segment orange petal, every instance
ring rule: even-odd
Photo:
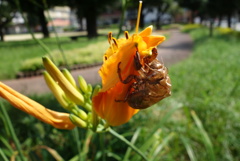
[[[15,107],[33,116],[42,121],[55,127],[55,128],[64,129],[73,129],[75,126],[71,121],[69,118],[69,114],[67,113],[57,112],[46,108],[38,103],[23,95],[19,93],[11,88],[0,82],[0,96],[5,99],[11,104]]]
[[[119,46],[119,50],[115,53],[113,54],[105,61],[100,70],[99,73],[102,79],[102,83],[103,87],[101,90],[101,92],[103,92],[111,88],[116,85],[117,82],[119,82],[119,77],[117,72],[118,70],[118,65],[121,61],[120,67],[122,71],[122,75],[125,79],[128,75],[135,74],[135,71],[133,61],[134,56],[136,53],[136,49],[135,42],[132,40],[126,40],[122,45],[120,42]]]
[[[102,118],[106,120],[109,125],[113,126],[117,126],[125,123],[129,121],[133,115],[137,113],[139,110],[131,108],[128,104],[127,102],[119,102],[115,100],[124,100],[125,97],[129,86],[121,83],[118,83],[115,87],[105,92],[102,92],[98,93],[98,95],[93,98],[93,106],[97,114]]]
[[[128,91],[134,80],[128,84],[124,84],[119,80],[118,69],[118,64],[121,63],[119,66],[121,73],[122,79],[124,80],[130,75],[139,75],[139,72],[135,69],[134,60],[137,50],[140,55],[140,63],[142,63],[144,56],[151,54],[151,50],[163,41],[165,40],[165,36],[150,36],[152,32],[152,26],[149,26],[139,34],[135,34],[127,39],[120,39],[116,40],[117,44],[117,48],[110,47],[105,54],[104,64],[102,66],[99,72],[102,79],[102,88],[98,94],[93,97],[93,106],[97,114],[102,118],[106,120],[109,124],[113,126],[117,126],[125,123],[129,121],[133,115],[139,111],[139,110],[131,108],[126,101],[122,101],[126,98]],[[123,100],[120,102],[115,100]]]
[[[150,26],[146,28],[142,31],[138,34],[143,37],[151,35],[152,33],[153,26],[151,24]]]
[[[149,37],[144,37],[143,39],[146,43],[147,44],[147,48],[156,47],[157,46],[165,40],[165,36],[147,36]]]

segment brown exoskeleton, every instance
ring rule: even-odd
[[[124,100],[115,100],[118,102],[128,102],[129,106],[136,109],[144,109],[149,107],[150,106],[171,95],[171,90],[170,92],[171,87],[170,78],[169,79],[167,68],[156,58],[158,53],[156,48],[153,48],[151,56],[147,56],[143,58],[143,66],[140,62],[140,56],[137,50],[135,57],[134,55],[134,60],[135,68],[139,73],[139,75],[130,75],[124,80],[122,79],[120,66],[121,62],[119,62],[117,71],[119,76],[120,81],[125,84],[131,83],[130,82],[134,79],[135,81],[131,85],[128,91]]]

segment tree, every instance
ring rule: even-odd
[[[156,7],[157,9],[157,17],[155,22],[156,26],[156,27],[158,30],[161,29],[162,24],[161,21],[162,15],[167,12],[167,11],[173,2],[173,0],[146,0],[144,1],[143,2],[145,7],[148,8]]]
[[[226,16],[227,18],[228,27],[231,28],[231,18],[234,12],[236,12],[238,8],[238,5],[239,1],[237,0],[208,0],[206,3],[205,7],[203,12],[210,18],[210,26],[209,35],[212,36],[213,34],[213,26],[214,20],[215,18],[220,17],[219,20],[220,21],[222,16]],[[219,23],[218,25],[220,26],[220,22]]]
[[[79,18],[84,17],[86,18],[87,26],[87,33],[89,38],[93,38],[97,36],[98,36],[97,29],[97,19],[98,15],[104,11],[106,7],[107,6],[113,4],[116,0],[78,0],[69,0],[69,5],[72,9],[76,9]]]
[[[22,12],[27,13],[28,23],[30,26],[33,25],[39,24],[41,27],[41,31],[43,35],[44,39],[45,38],[49,37],[49,33],[48,28],[47,26],[48,22],[43,12],[55,6],[61,6],[66,5],[67,2],[65,1],[46,0],[39,0],[41,1],[35,0],[18,0],[19,4],[17,4],[19,9],[23,10],[22,11]],[[34,18],[34,20],[33,20],[29,18]],[[8,1],[12,1],[14,0],[10,0]],[[16,2],[16,1],[17,0],[13,1]],[[35,23],[30,23],[33,22]]]
[[[12,20],[15,15],[16,11],[15,7],[14,5],[10,3],[5,0],[0,0],[0,41],[4,41],[4,29]]]
[[[177,0],[177,1],[181,7],[187,8],[191,11],[190,22],[190,23],[194,23],[194,19],[197,15],[198,11],[202,9],[202,7],[205,7],[205,4],[207,0]]]
[[[166,12],[169,8],[171,5],[173,1],[171,0],[158,0],[159,2],[159,4],[157,6],[157,10],[158,10],[156,22],[156,27],[158,30],[161,29],[162,24],[161,23],[161,18],[164,13],[166,13]]]
[[[224,15],[228,18],[227,19],[228,27],[231,28],[231,18],[234,13],[235,12],[237,11],[237,7],[238,7],[239,0],[221,0],[217,1],[215,0],[215,4],[213,5],[217,5],[217,9],[216,10],[217,14],[221,16]],[[209,0],[209,4],[210,3],[212,2]]]

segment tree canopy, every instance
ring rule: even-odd
[[[0,0],[0,41],[4,41],[4,29],[12,20],[15,15],[16,11],[16,9],[15,5],[10,3],[6,0]]]

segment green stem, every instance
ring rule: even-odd
[[[110,128],[109,132],[114,136],[117,137],[117,138],[125,143],[130,147],[144,159],[144,160],[149,161],[145,155],[134,145],[130,142],[124,137],[116,132]]]
[[[56,29],[54,23],[52,23],[52,25],[55,36],[57,43],[59,49],[64,62],[65,62],[66,67],[69,71],[70,69],[70,68],[65,54],[63,50],[60,42],[59,37],[56,31]],[[44,5],[44,8],[47,12],[47,16],[50,20],[51,21],[52,21],[52,17],[51,17],[48,9],[46,0],[42,0]]]
[[[76,142],[77,149],[79,157],[78,160],[81,161],[81,144],[79,136],[78,128],[74,128],[76,129],[73,129],[73,132],[74,138]]]
[[[25,158],[22,151],[20,143],[17,137],[13,127],[12,124],[12,123],[5,109],[2,104],[2,102],[0,105],[3,115],[8,127],[9,127],[10,134],[11,134],[14,141],[16,145],[16,147],[19,153],[20,157],[21,160],[24,161],[25,161]]]
[[[22,17],[23,17],[25,24],[28,30],[32,37],[32,39],[36,41],[45,51],[53,61],[54,61],[53,57],[52,57],[50,49],[41,41],[35,37],[35,36],[30,28],[29,23],[28,25],[27,19],[23,13],[23,12],[20,5],[19,0],[15,0],[15,3],[18,8],[20,12]]]
[[[2,158],[4,161],[8,161],[8,159],[0,147],[0,156],[2,156]]]
[[[117,36],[117,40],[119,38],[121,33],[122,33],[122,27],[125,19],[127,4],[127,0],[122,0],[122,12],[119,26],[119,30]]]
[[[106,156],[105,145],[104,141],[105,143],[105,133],[101,133],[100,136],[100,145],[102,153],[102,160],[105,161],[106,161]]]

